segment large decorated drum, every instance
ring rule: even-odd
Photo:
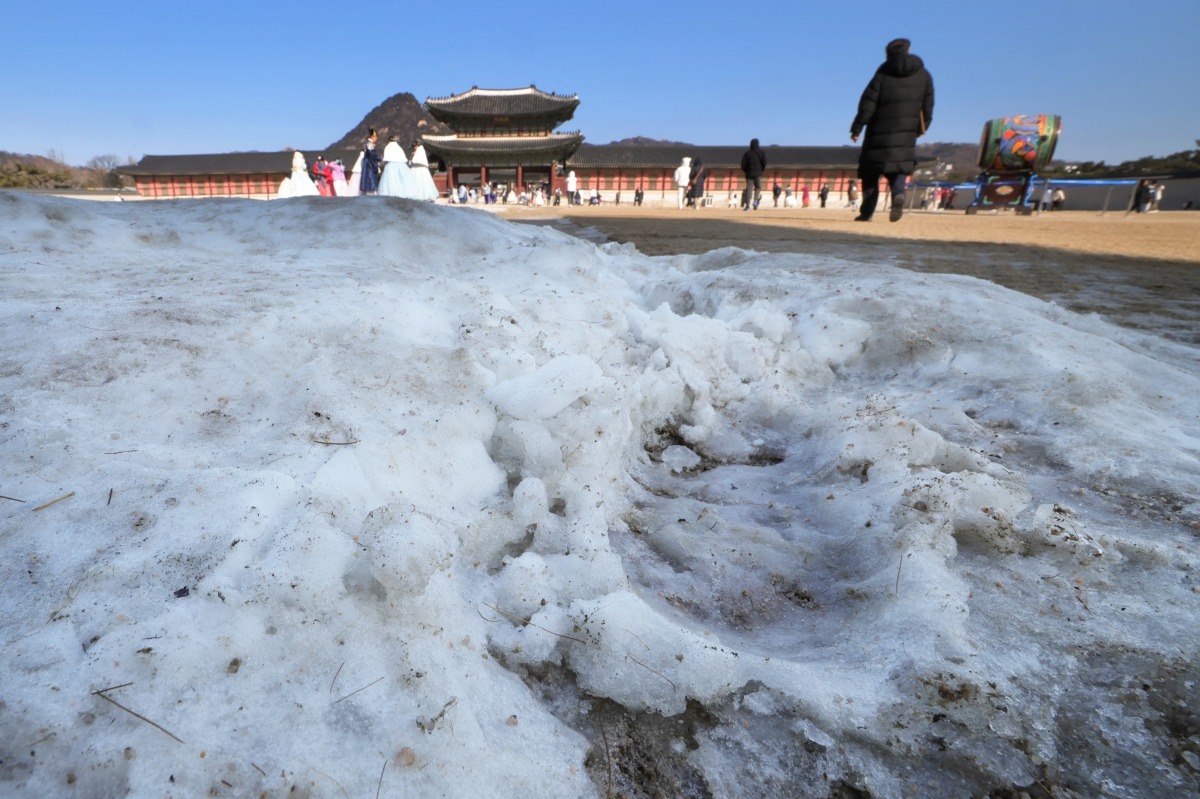
[[[1061,129],[1061,118],[1057,115],[1020,115],[990,120],[984,126],[980,146],[979,166],[985,170],[994,171],[1038,171],[1044,169],[1051,161]]]

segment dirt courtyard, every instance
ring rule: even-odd
[[[855,222],[852,210],[840,208],[773,209],[768,197],[762,209],[750,212],[724,208],[684,209],[622,205],[559,207],[498,206],[492,209],[512,221],[551,225],[594,240],[632,243],[645,255],[695,254],[729,246],[759,251],[816,254],[869,264],[887,263],[916,271],[970,275],[1053,302],[1081,313],[1097,313],[1127,327],[1150,330],[1179,341],[1200,345],[1200,213],[1051,212],[1027,217],[1010,214],[911,211],[895,224],[880,212],[870,223]]]

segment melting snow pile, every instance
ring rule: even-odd
[[[470,211],[379,198],[100,204],[0,193],[0,793],[11,796],[842,796],[1016,796],[1171,796],[1199,791],[1197,528],[1200,517],[1200,385],[1196,352],[979,281],[805,256],[728,251],[659,259]]]

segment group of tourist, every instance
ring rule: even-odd
[[[909,52],[910,41],[900,38],[886,44],[886,58],[863,91],[849,133],[856,144],[864,133],[857,174],[862,183],[862,202],[859,208],[859,191],[855,180],[846,189],[846,207],[858,211],[855,221],[870,221],[880,201],[880,181],[886,178],[891,193],[889,220],[896,222],[904,215],[907,178],[916,168],[916,139],[926,132],[933,118],[934,94],[932,77],[919,57]],[[348,180],[342,162],[316,158],[309,176],[302,153],[294,153],[291,175],[281,184],[278,196],[375,194],[433,201],[439,196],[423,145],[416,141],[407,155],[393,136],[379,156],[376,151],[378,136],[373,128]],[[747,211],[758,210],[762,200],[762,181],[768,160],[757,138],[753,138],[740,163],[745,188],[729,192],[728,205]],[[712,204],[706,193],[708,170],[699,157],[683,157],[673,176],[679,210]],[[514,197],[514,187],[506,186],[499,193],[500,202],[541,207],[551,201],[548,186],[525,186]],[[498,202],[497,185],[492,183],[477,189],[462,185],[446,192],[449,203]],[[1142,180],[1130,211],[1144,212],[1155,211],[1162,196],[1162,185]],[[565,193],[557,187],[552,196],[552,204],[585,205],[574,171],[567,174]],[[943,188],[928,191],[919,198],[922,208],[952,209],[954,189]],[[1042,210],[1059,210],[1065,205],[1065,193],[1048,185],[1040,203]],[[783,197],[784,207],[795,207],[795,191],[776,182],[772,189],[775,208]],[[813,201],[809,185],[802,186],[799,193],[801,206],[808,209]],[[821,207],[826,208],[831,189],[826,183],[817,192]],[[600,205],[599,187],[592,189],[586,204]],[[634,195],[634,205],[640,205],[645,193],[639,187]]]
[[[342,160],[327,161],[321,155],[314,161],[311,172],[307,169],[304,154],[298,151],[294,153],[290,175],[283,180],[276,197],[380,195],[432,201],[438,198],[439,192],[433,180],[425,148],[418,142],[413,142],[410,154],[406,154],[394,136],[390,138],[381,155],[377,152],[378,133],[371,127],[365,145],[356,162],[348,180]]]
[[[932,78],[919,57],[909,52],[910,41],[896,38],[885,47],[886,57],[861,95],[857,113],[850,127],[850,139],[857,143],[865,130],[857,175],[863,184],[862,205],[855,221],[870,221],[878,204],[880,179],[887,179],[891,192],[890,221],[898,221],[903,213],[907,178],[916,167],[915,140],[926,131],[933,117],[934,95]],[[730,192],[729,207],[739,206],[745,211],[757,210],[762,200],[762,179],[768,162],[758,140],[754,137],[742,157],[740,165],[745,181],[740,196]],[[706,205],[705,184],[707,171],[699,158],[684,157],[674,174],[678,209]],[[795,201],[791,187],[784,189],[776,183],[772,192],[776,208],[783,193],[785,207],[794,207]],[[848,206],[858,210],[858,188],[852,184],[848,193]],[[810,187],[804,186],[801,191],[801,204],[807,209],[811,204]],[[821,207],[825,207],[831,189],[826,185],[819,190]]]
[[[1162,182],[1149,179],[1141,179],[1138,184],[1134,193],[1133,203],[1130,212],[1145,213],[1155,212],[1159,210],[1159,205],[1163,197],[1165,187]]]
[[[916,166],[915,140],[927,130],[933,115],[933,82],[921,59],[910,53],[908,39],[895,39],[886,46],[886,58],[862,94],[849,136],[856,143],[865,129],[857,176],[863,181],[862,205],[855,220],[870,221],[878,203],[880,179],[886,177],[892,193],[890,219],[897,222],[903,213],[905,183]],[[278,197],[371,194],[429,200],[439,198],[423,145],[414,141],[407,156],[395,137],[390,138],[381,155],[377,152],[378,134],[373,128],[348,180],[341,160],[329,162],[318,156],[309,175],[302,152],[294,153],[291,173],[280,185]],[[673,175],[679,209],[712,203],[705,193],[708,170],[700,158],[684,157]],[[737,200],[744,212],[758,209],[762,199],[762,179],[767,167],[766,155],[755,137],[740,161],[746,185]],[[496,186],[491,184],[481,191],[463,186],[447,193],[450,202],[496,201]],[[516,199],[518,204],[546,205],[548,189],[527,186]],[[574,171],[567,175],[566,199],[569,205],[583,205]],[[776,207],[783,193],[785,207],[795,206],[793,190],[775,185],[772,192]],[[808,185],[801,189],[801,203],[807,209],[812,201]],[[848,206],[857,209],[857,187],[850,185]],[[819,190],[820,204],[824,208],[831,189],[826,185]],[[593,188],[588,204],[599,205],[601,200],[598,188]],[[556,188],[552,202],[558,206],[565,195]],[[511,198],[512,187],[506,188],[502,197],[506,204]],[[635,206],[643,199],[639,189],[634,198]],[[1137,208],[1149,210],[1149,199]],[[730,206],[736,198],[731,191]],[[1153,197],[1148,188],[1145,197]]]
[[[1042,193],[1038,205],[1040,211],[1052,211],[1062,210],[1065,205],[1066,197],[1065,191],[1060,187],[1056,187],[1048,181]]]

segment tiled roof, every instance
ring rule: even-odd
[[[420,137],[430,153],[452,157],[463,155],[505,156],[509,157],[518,156],[532,157],[550,153],[548,160],[559,160],[580,146],[584,138],[581,133],[554,133],[546,136],[510,137],[465,137],[432,135]]]
[[[674,145],[652,146],[583,144],[567,162],[568,167],[633,168],[676,168],[683,157],[700,158],[709,168],[740,168],[741,158],[747,146],[704,146]],[[860,149],[856,146],[762,146],[767,162],[767,168],[857,168]]]
[[[118,167],[116,171],[126,175],[192,175],[215,174],[285,174],[290,172],[294,151],[277,151],[273,152],[243,152],[216,154],[176,155],[146,155],[137,164]],[[313,149],[301,150],[309,167],[320,154],[328,160],[340,159],[349,167],[358,157],[358,150],[331,150]]]
[[[474,87],[469,91],[443,98],[427,98],[425,106],[437,119],[442,119],[443,115],[493,117],[497,116],[556,115],[566,114],[568,119],[580,102],[577,95],[566,96],[544,92],[533,86],[521,89],[481,89]]]
[[[739,168],[741,157],[746,148],[741,146],[699,146],[677,145],[650,146],[585,144],[583,135],[577,132],[523,137],[466,137],[430,135],[420,137],[431,156],[440,156],[457,165],[463,165],[468,160],[485,160],[498,164],[521,160],[526,163],[559,161],[566,157],[567,167],[675,169],[684,156],[699,158],[711,168]],[[291,169],[292,151],[183,155],[146,155],[138,164],[118,167],[117,172],[127,175],[287,174]],[[763,148],[769,168],[856,168],[859,148],[851,146],[827,147],[769,146]],[[357,149],[321,149],[301,150],[309,166],[319,154],[328,160],[340,158],[349,168],[360,154]]]

